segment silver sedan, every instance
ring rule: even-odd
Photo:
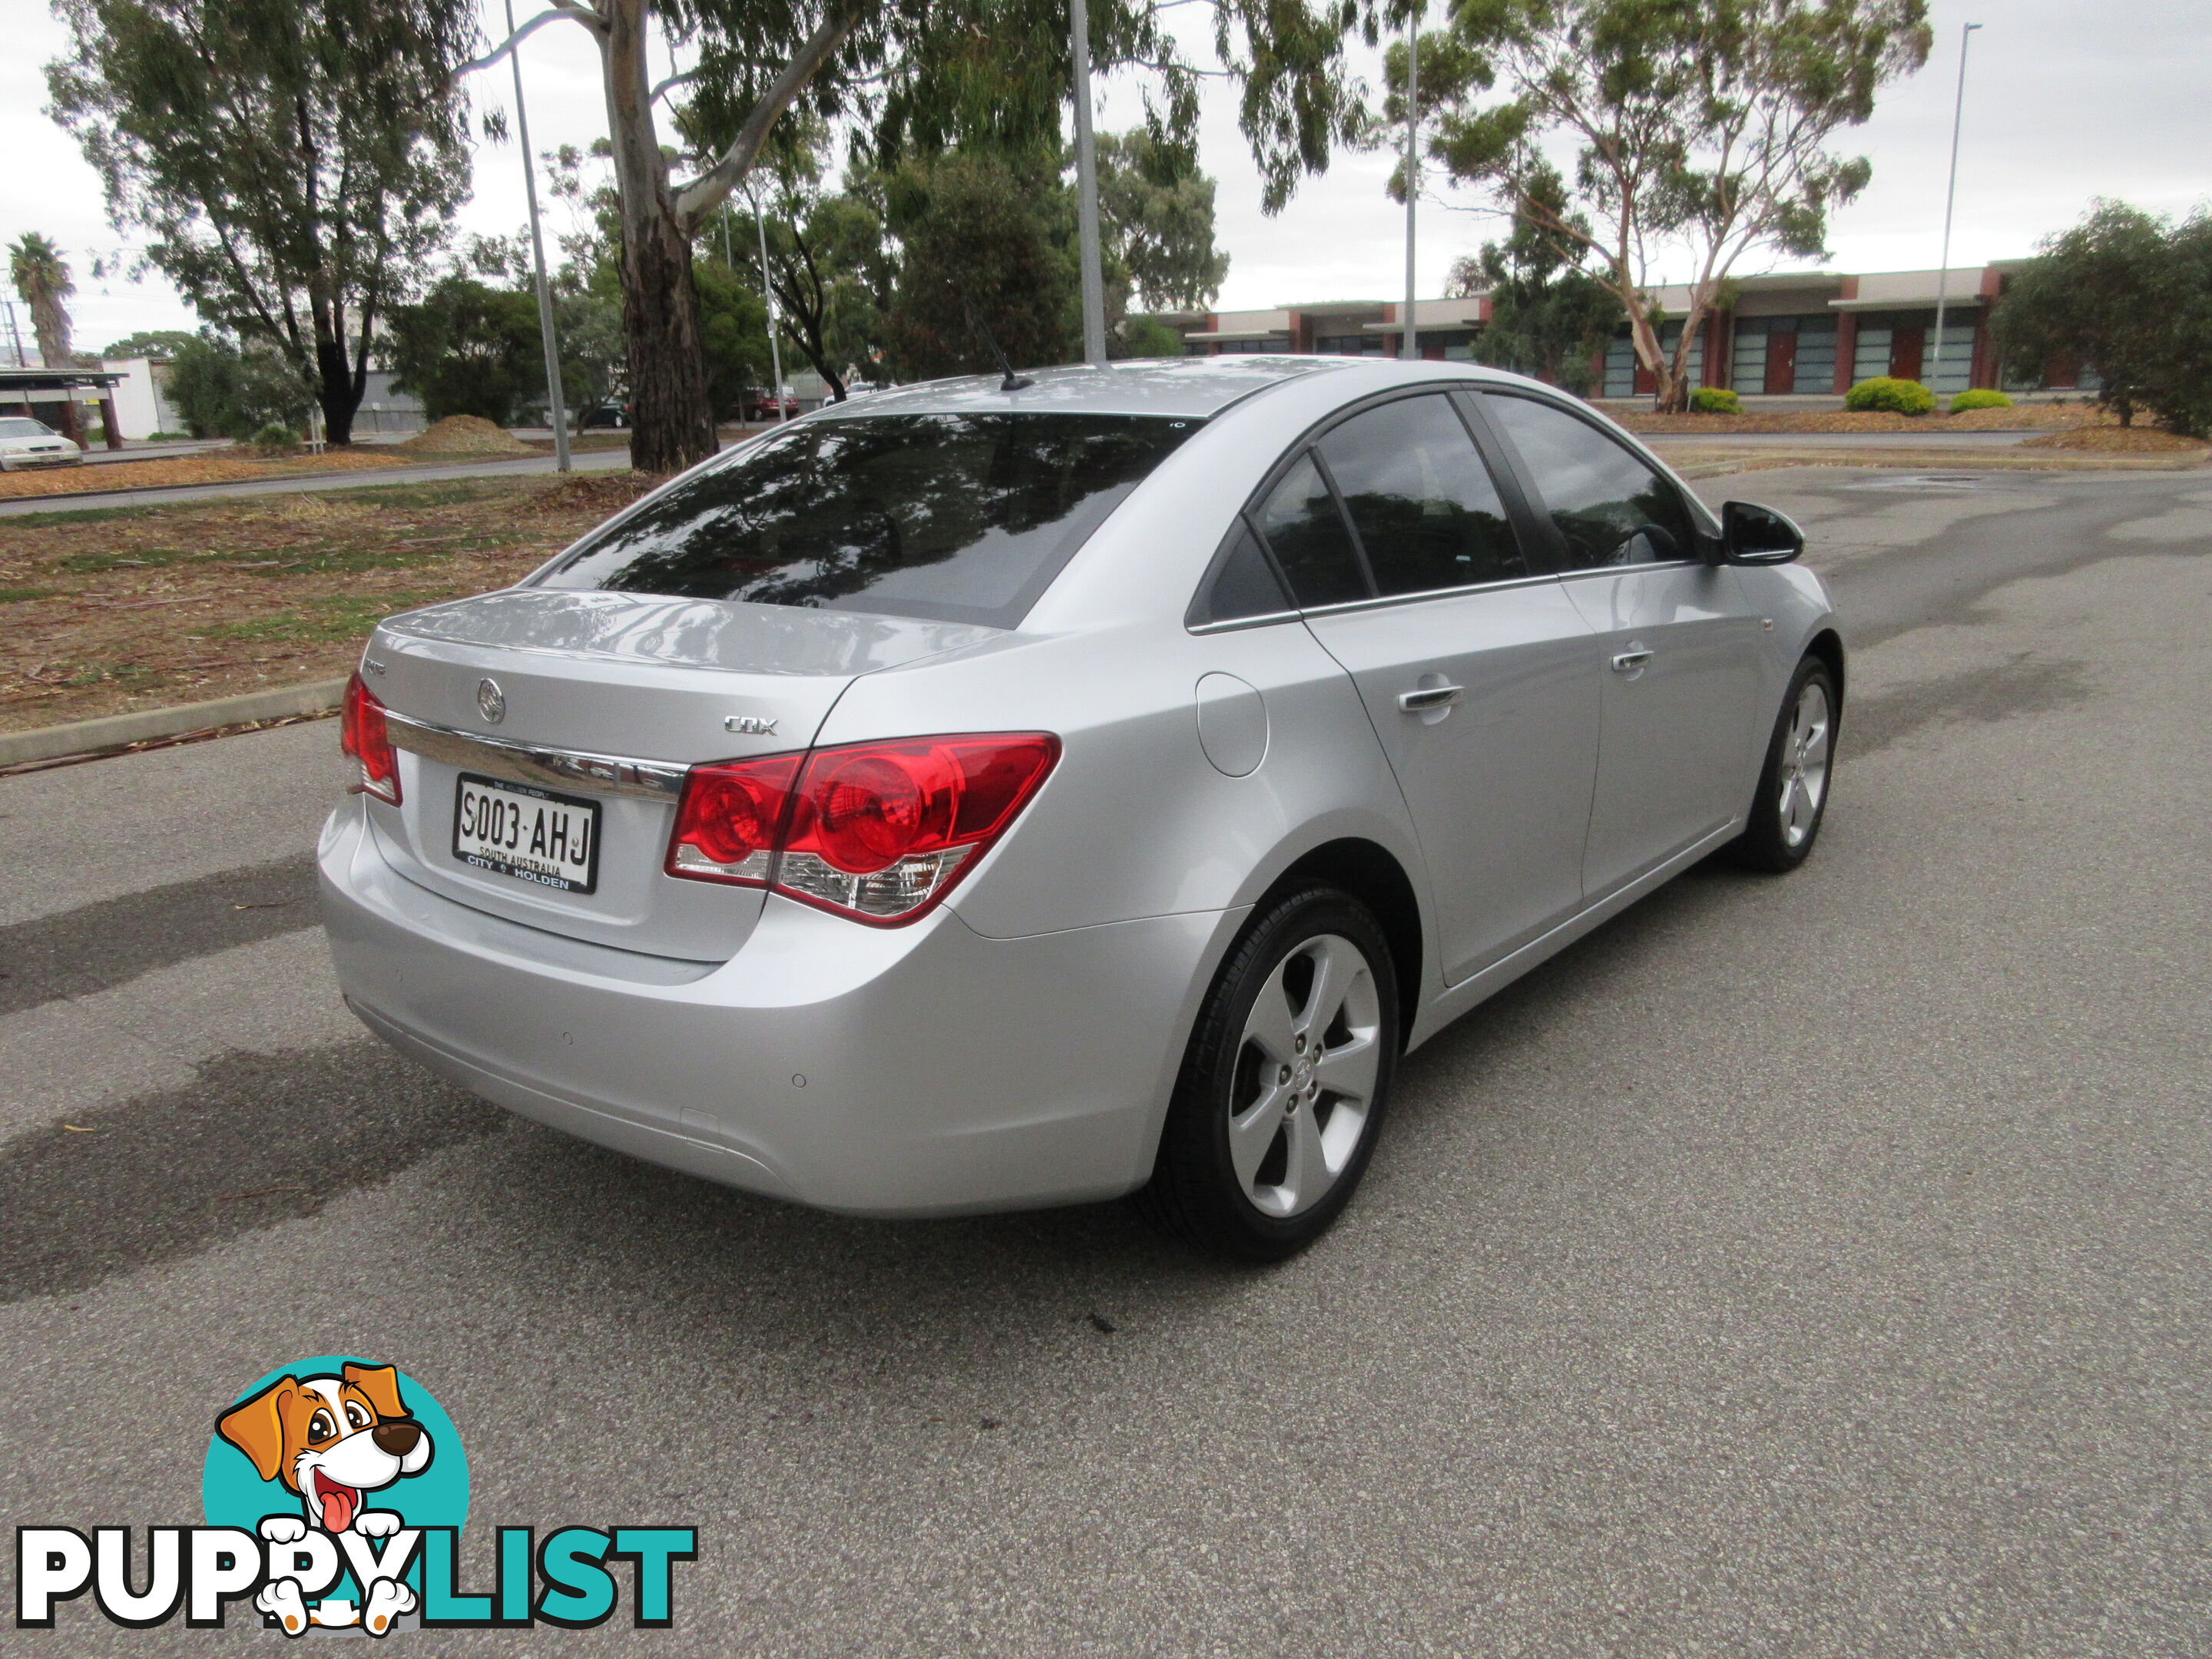
[[[912,1216],[1121,1196],[1205,1249],[1261,1261],[1302,1248],[1347,1203],[1377,1142],[1399,1058],[1515,978],[1708,854],[1779,873],[1810,853],[1825,806],[1845,664],[1832,607],[1787,519],[1742,502],[1715,516],[1632,439],[1585,406],[1537,383],[1463,365],[1245,356],[934,383],[827,409],[695,467],[586,537],[514,587],[393,617],[376,629],[347,700],[343,738],[359,779],[319,845],[327,926],[348,1000],[372,1030],[479,1095],[573,1133],[731,1185],[854,1213]]]

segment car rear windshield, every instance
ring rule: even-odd
[[[842,609],[1008,628],[1017,624],[1074,551],[1127,495],[1201,423],[1195,418],[1036,412],[860,416],[809,422],[759,441],[597,532],[537,580],[543,586]]]

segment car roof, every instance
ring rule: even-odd
[[[1015,392],[1004,392],[998,374],[951,378],[872,392],[857,404],[829,404],[809,418],[817,420],[904,414],[1004,412],[1095,413],[1205,417],[1271,386],[1372,360],[1307,356],[1237,355],[1224,356],[1127,360],[1100,368],[1085,365],[1022,370],[1030,385]]]

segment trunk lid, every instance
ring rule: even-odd
[[[836,699],[855,677],[998,636],[993,629],[859,613],[594,591],[512,589],[406,613],[379,626],[364,656],[363,680],[392,714],[428,731],[410,735],[399,725],[402,805],[370,805],[371,817],[386,859],[406,878],[470,907],[572,938],[662,957],[720,962],[739,950],[763,905],[760,890],[669,878],[662,868],[675,811],[674,772],[694,763],[751,757],[807,748]],[[456,853],[462,776],[516,781],[598,809],[595,890],[562,890],[466,863]],[[656,763],[626,771],[611,760]]]

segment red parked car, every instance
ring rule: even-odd
[[[772,392],[762,391],[749,394],[743,406],[744,419],[752,422],[773,421],[779,418],[778,399]],[[796,397],[786,396],[781,400],[781,416],[784,418],[796,417],[802,410]]]

